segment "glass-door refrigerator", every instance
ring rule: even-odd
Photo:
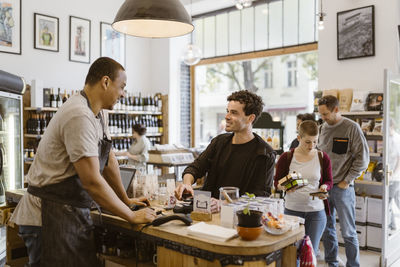
[[[5,202],[5,191],[24,187],[23,186],[23,129],[22,122],[23,104],[22,95],[25,90],[25,83],[23,79],[17,76],[0,70],[0,206]]]

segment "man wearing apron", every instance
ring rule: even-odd
[[[93,235],[93,223],[90,216],[90,210],[93,200],[103,207],[131,223],[142,223],[151,222],[155,217],[155,212],[147,208],[134,212],[127,207],[132,204],[146,205],[147,199],[143,198],[135,199],[128,198],[122,184],[116,159],[114,153],[110,149],[112,145],[105,132],[105,124],[101,109],[112,109],[114,105],[123,94],[126,83],[126,75],[123,67],[112,59],[103,57],[96,60],[92,65],[86,78],[84,90],[78,95],[71,97],[57,112],[53,117],[38,147],[36,156],[27,176],[29,185],[27,194],[22,198],[15,211],[11,220],[20,226],[22,236],[27,246],[31,266],[80,266],[98,266]]]

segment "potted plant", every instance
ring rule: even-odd
[[[262,212],[257,210],[251,210],[250,203],[256,199],[254,194],[245,193],[248,197],[247,203],[246,207],[242,210],[237,211],[236,214],[238,218],[238,222],[237,229],[239,235],[245,240],[254,240],[263,232],[263,227],[261,222]]]

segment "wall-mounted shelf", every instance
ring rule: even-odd
[[[113,138],[132,138],[132,134],[110,134],[110,137]],[[160,133],[146,133],[146,136],[149,137],[160,137],[163,135]]]
[[[381,182],[376,181],[364,180],[355,180],[355,183],[358,184],[372,185],[377,186],[381,186],[384,184]]]
[[[381,135],[376,135],[366,134],[365,136],[367,140],[383,140],[383,136]]]
[[[347,117],[368,118],[379,118],[383,117],[383,112],[381,111],[361,111],[359,112],[342,112],[341,115]]]
[[[33,138],[38,139],[42,138],[43,135],[28,134],[24,134],[24,137],[27,138]]]
[[[25,107],[24,110],[29,111],[46,112],[54,112],[58,111],[58,108],[48,107]]]
[[[135,111],[117,110],[108,110],[110,111],[106,111],[110,114],[120,114],[137,115],[162,115],[162,112],[158,112],[144,111]]]

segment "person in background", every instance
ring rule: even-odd
[[[342,117],[338,110],[339,103],[336,97],[328,95],[321,98],[318,103],[318,110],[324,122],[320,127],[320,134],[317,147],[329,155],[332,166],[333,181],[334,185],[329,194],[328,200],[331,213],[327,218],[327,223],[325,231],[322,238],[325,251],[325,261],[331,267],[339,266],[338,249],[338,244],[336,230],[336,212],[337,210],[342,235],[345,243],[345,249],[347,261],[346,266],[351,267],[360,266],[359,261],[359,243],[357,237],[355,222],[355,201],[354,180],[360,176],[363,171],[367,168],[369,161],[369,148],[365,137],[358,123],[346,118]]]
[[[129,147],[128,151],[122,152],[116,152],[116,156],[124,156],[128,157],[128,164],[133,166],[137,169],[143,172],[145,170],[146,164],[149,158],[148,150],[150,149],[150,142],[146,136],[146,128],[138,123],[133,126],[133,131],[132,135],[135,140],[134,140],[133,144]]]
[[[299,146],[281,155],[277,163],[274,184],[279,190],[286,190],[278,185],[278,181],[290,173],[296,172],[302,175],[302,177],[308,180],[308,185],[299,189],[287,191],[285,198],[285,214],[301,217],[305,219],[305,234],[309,236],[313,246],[314,251],[318,254],[320,240],[326,225],[326,214],[329,215],[329,209],[327,201],[323,202],[324,197],[318,198],[312,198],[309,194],[317,191],[326,192],[332,188],[332,173],[330,160],[328,155],[324,152],[318,151],[316,148],[318,137],[318,126],[315,121],[307,120],[300,124],[298,136]]]
[[[315,114],[313,113],[306,113],[302,114],[298,114],[296,117],[296,129],[297,133],[299,129],[299,125],[304,121],[309,120],[315,121]],[[297,147],[299,145],[299,141],[298,138],[295,138],[292,142],[289,149],[290,150]]]
[[[136,211],[132,211],[129,206],[134,205],[148,206],[148,200],[144,198],[132,199],[128,197],[123,187],[119,170],[119,166],[114,154],[111,150],[111,141],[108,139],[103,109],[112,109],[119,98],[123,97],[126,83],[126,74],[124,68],[112,58],[102,57],[93,62],[86,77],[84,89],[77,95],[72,96],[68,101],[61,106],[50,122],[39,144],[35,158],[26,177],[29,185],[27,192],[19,202],[13,214],[11,221],[19,225],[19,230],[28,250],[30,266],[54,267],[52,266],[98,266],[93,231],[94,226],[90,214],[90,209],[94,201],[107,210],[131,223],[147,223],[155,219],[156,215],[153,209],[146,208]]]
[[[232,93],[227,99],[228,103],[227,108],[225,130],[229,133],[221,134],[214,138],[204,152],[200,154],[198,158],[183,171],[183,182],[176,187],[175,194],[179,200],[185,192],[193,195],[192,185],[197,179],[206,175],[203,190],[212,192],[212,199],[211,208],[212,212],[217,212],[219,208],[217,198],[219,198],[219,188],[225,186],[234,186],[239,188],[240,194],[248,192],[260,196],[269,196],[271,191],[275,161],[275,152],[261,137],[252,132],[252,126],[261,114],[263,107],[263,103],[261,97],[247,90],[243,90]]]

